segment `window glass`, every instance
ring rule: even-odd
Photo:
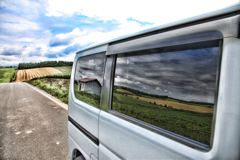
[[[214,103],[216,80],[219,52],[219,47],[210,47],[212,48],[193,49],[161,53],[157,53],[153,50],[142,51],[141,54],[135,54],[131,53],[118,55],[116,62],[116,66],[114,80],[112,109],[116,111],[156,126],[209,145],[210,143]]]
[[[89,104],[95,107],[100,108],[100,98],[102,85],[103,77],[103,72],[105,56],[105,53],[100,53],[92,55],[79,58],[76,65],[76,70],[74,80],[74,87],[75,97],[80,100]]]

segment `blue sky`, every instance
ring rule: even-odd
[[[93,0],[84,1],[78,0],[69,0],[65,1],[53,0],[5,0],[0,0],[0,66],[16,65],[21,62],[35,62],[51,60],[59,60],[74,61],[75,52],[90,45],[149,28],[159,25],[164,24],[220,9],[240,2],[237,0],[211,0],[213,1],[205,0],[198,1],[186,0],[176,1],[171,0],[165,1],[157,0],[139,1],[133,0],[129,1],[125,0],[118,1],[102,0],[101,1]]]

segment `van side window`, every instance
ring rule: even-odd
[[[154,49],[122,54],[117,55],[114,80],[112,104],[112,110],[113,110],[142,121],[146,123],[178,134],[194,140],[208,145],[210,144],[212,124],[214,105],[216,86],[218,65],[220,49],[218,47],[212,47],[196,49],[186,49],[177,51],[175,50],[166,52],[164,49]]]
[[[76,65],[76,68],[74,80],[74,89],[75,97],[80,100],[89,104],[95,107],[100,108],[100,99],[102,84],[103,78],[103,74],[105,55],[105,51],[104,53],[100,53],[79,58]]]

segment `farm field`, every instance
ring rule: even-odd
[[[39,77],[55,74],[60,73],[62,72],[57,69],[51,67],[47,67],[45,68],[40,68],[30,69],[22,70],[18,70],[17,75],[16,83],[17,82],[27,81],[37,77]]]
[[[140,120],[156,126],[167,130],[181,135],[205,144],[210,144],[210,140],[212,123],[212,113],[202,113],[189,111],[181,109],[176,109],[166,105],[159,105],[134,98],[124,95],[113,93],[113,98],[112,109],[116,111],[129,116]]]
[[[130,88],[119,86],[114,86],[113,92],[113,96],[112,109],[116,111],[129,116],[140,120],[156,126],[167,130],[181,135],[205,144],[210,144],[210,140],[212,124],[213,110],[213,104],[200,102],[190,102],[172,98],[167,96],[152,95],[147,93],[143,92]]]
[[[12,77],[13,73],[17,70],[14,70],[17,68],[0,68],[0,83],[8,83]]]
[[[140,96],[138,96],[135,94],[127,90],[121,89],[117,89],[115,90],[121,93],[126,94],[126,96],[128,96],[137,99],[147,102],[152,103],[156,103],[158,105],[163,105],[171,106],[173,108],[186,110],[195,112],[208,113],[213,113],[213,108],[203,107],[204,106],[200,104],[200,105],[196,103],[194,106],[194,104],[182,103],[177,100],[169,98],[168,98],[165,100],[149,96],[144,95]]]
[[[213,113],[213,108],[202,107],[198,106],[191,105],[175,102],[162,100],[149,98],[142,97],[136,96],[133,96],[129,95],[129,96],[137,99],[137,97],[141,100],[144,101],[154,103],[154,102],[158,105],[163,105],[172,106],[173,108],[186,110],[195,112],[208,113]]]

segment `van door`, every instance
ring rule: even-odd
[[[105,52],[96,52],[98,53],[91,54],[81,53],[76,55],[73,68],[71,80],[72,80],[70,88],[69,100],[68,119],[69,119],[68,123],[69,141],[69,152],[73,152],[76,147],[80,151],[85,158],[88,159],[91,157],[98,157],[98,147],[99,143],[98,136],[98,118],[100,111],[100,106],[101,92],[103,80],[103,74],[105,63]],[[106,49],[106,47],[102,47],[104,48],[100,48],[100,51]]]

